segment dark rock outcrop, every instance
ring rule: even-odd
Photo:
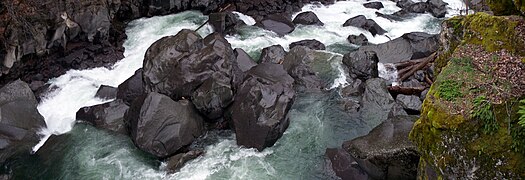
[[[309,48],[313,50],[325,50],[326,48],[324,44],[314,39],[311,39],[307,40],[303,40],[291,43],[289,46],[289,49],[292,49],[297,46],[304,46]]]
[[[296,12],[299,12],[303,6],[309,3],[315,2],[319,2],[325,5],[333,4],[336,1],[332,0],[309,0],[293,1],[271,0],[258,0],[256,1],[235,1],[233,4],[237,7],[237,11],[238,11],[251,16],[258,20],[262,19],[265,16],[278,13],[291,15]]]
[[[243,21],[239,19],[237,15],[231,12],[223,12],[221,13],[213,13],[209,15],[209,23],[213,28],[216,32],[225,35],[232,35],[236,33],[239,28],[246,25]]]
[[[17,80],[6,85],[0,89],[0,161],[2,163],[12,156],[18,154],[28,154],[32,151],[32,147],[37,144],[39,140],[38,131],[46,126],[44,119],[39,113],[37,109],[37,101],[33,93],[27,84],[21,80]]]
[[[356,161],[349,153],[342,149],[328,148],[325,153],[325,155],[328,159],[330,163],[329,164],[332,170],[334,171],[335,175],[343,180],[357,180],[362,179],[364,180],[369,178],[368,174],[362,169],[361,169]]]
[[[308,25],[316,25],[323,26],[324,24],[325,23],[321,22],[315,13],[310,11],[306,11],[308,12],[303,12],[299,14],[294,18],[293,23],[297,24]]]
[[[283,60],[286,55],[286,51],[284,49],[281,45],[273,45],[262,49],[262,50],[260,58],[259,63],[273,63],[278,64]]]
[[[253,67],[257,65],[257,64],[243,49],[237,48],[233,50],[236,58],[235,57],[235,62],[234,62],[232,71],[233,73],[233,79],[232,83],[234,91],[236,92],[238,88],[244,79],[245,76],[247,71],[251,69]]]
[[[361,46],[362,45],[368,45],[368,41],[367,37],[363,34],[359,34],[358,36],[354,35],[349,35],[347,39],[350,43]]]
[[[343,143],[343,149],[351,155],[355,160],[360,168],[364,170],[371,178],[378,179],[416,179],[417,173],[417,168],[419,160],[419,156],[415,146],[408,140],[408,135],[417,117],[418,116],[398,116],[389,119],[372,130],[368,135]]]
[[[347,20],[343,25],[344,27],[349,26],[351,26],[363,29],[369,31],[373,36],[378,35],[382,35],[387,32],[381,27],[373,20],[372,19],[368,19],[364,16],[363,15],[359,15],[359,16],[354,17]]]
[[[131,105],[134,99],[141,95],[145,93],[143,80],[142,75],[143,69],[142,71],[142,68],[135,71],[134,75],[133,75],[118,86],[117,97],[117,99],[122,99],[127,105]]]
[[[154,92],[152,92],[147,95],[141,96],[134,101],[125,115],[125,121],[132,139],[136,146],[143,150],[160,158],[164,158],[174,154],[184,147],[190,144],[199,136],[204,132],[204,125],[203,120],[198,113],[192,103],[187,100],[174,101],[167,96]]]
[[[289,18],[279,14],[273,14],[265,17],[261,20],[256,23],[255,26],[257,26],[267,30],[275,32],[278,36],[283,36],[290,33],[295,30],[295,25]]]
[[[125,104],[123,100],[116,100],[114,101],[88,107],[84,107],[80,109],[76,112],[76,119],[85,121],[90,123],[94,126],[98,128],[105,129],[119,133],[123,134],[127,134],[127,130],[124,123],[124,115],[129,108],[129,106]]]
[[[296,81],[294,86],[297,91],[318,91],[323,88],[323,84],[321,80],[311,68],[308,63],[312,63],[315,59],[314,55],[314,51],[306,47],[302,46],[298,46],[291,49],[285,57],[283,63],[284,70],[287,71],[290,76]]]
[[[378,9],[384,8],[383,4],[380,2],[369,2],[362,5],[365,6],[363,7],[375,9],[380,10]]]
[[[101,85],[97,91],[95,95],[96,98],[105,99],[112,99],[116,98],[118,89],[117,88],[105,85]]]
[[[429,56],[435,52],[439,49],[439,39],[438,35],[433,35],[421,32],[411,32],[404,35],[391,41],[385,43],[374,45],[369,45],[360,47],[358,51],[374,51],[377,55],[379,59],[379,62],[386,63],[395,63],[404,61],[408,60],[417,59]]]
[[[289,121],[287,114],[293,103],[295,94],[293,87],[294,80],[287,73],[280,64],[262,63],[249,70],[247,75],[236,95],[236,100],[232,105],[233,110],[231,117],[235,129],[237,140],[237,144],[243,146],[251,148],[255,148],[261,151],[267,147],[273,146],[276,141],[280,138],[289,125]]]
[[[378,76],[378,58],[375,52],[371,51],[365,51],[367,52],[359,51],[354,51],[343,56],[343,64],[345,64],[349,69],[349,73],[354,75],[358,78],[365,81],[368,79],[373,78],[377,78]]]
[[[192,160],[204,154],[204,152],[200,150],[193,150],[186,153],[181,153],[171,157],[167,160],[167,164],[166,168],[169,174],[170,173],[174,173],[184,166],[184,164],[191,160]]]

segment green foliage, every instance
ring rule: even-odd
[[[460,91],[461,84],[455,81],[451,80],[446,80],[442,82],[441,82],[438,87],[439,96],[444,99],[448,101],[453,101],[458,97],[462,96],[462,94]]]
[[[517,127],[513,127],[511,131],[512,139],[512,143],[511,147],[513,151],[520,153],[525,153],[525,127],[521,126],[515,126]]]
[[[525,127],[525,99],[523,99],[520,101],[520,105],[519,108],[518,113],[520,116],[519,115],[519,120],[518,124],[522,126],[523,127]]]
[[[484,96],[478,96],[478,97],[474,99],[473,103],[474,107],[471,113],[471,118],[475,118],[481,120],[482,124],[482,132],[485,134],[492,134],[498,130],[499,126],[495,118],[495,117],[492,106],[489,100]]]

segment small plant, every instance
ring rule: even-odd
[[[492,134],[497,131],[499,127],[495,118],[490,101],[484,96],[478,96],[478,97],[474,99],[474,107],[471,113],[471,118],[475,118],[481,120],[482,124],[482,130],[484,134]]]
[[[514,151],[520,153],[525,153],[525,127],[521,126],[517,126],[513,127],[511,132],[512,138],[512,143],[511,147],[513,150]]]
[[[520,114],[518,124],[522,126],[523,127],[525,127],[525,99],[522,99],[520,102],[519,110],[518,111],[519,116]]]
[[[441,82],[439,86],[438,87],[438,91],[441,97],[446,100],[449,101],[453,101],[458,97],[462,96],[462,94],[460,91],[460,83],[450,80],[446,80],[442,82]]]

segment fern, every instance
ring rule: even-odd
[[[495,118],[495,116],[492,110],[492,106],[489,100],[487,100],[485,96],[478,96],[478,97],[474,99],[474,108],[471,113],[471,117],[474,118],[481,120],[482,124],[482,129],[483,133],[488,134],[492,134],[497,131],[499,127]]]
[[[523,127],[525,127],[525,99],[522,99],[520,102],[521,105],[519,107],[518,114],[520,115],[518,123],[520,125]]]

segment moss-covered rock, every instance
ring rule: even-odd
[[[429,91],[423,104],[421,118],[415,123],[409,137],[416,145],[421,155],[420,166],[418,170],[419,179],[512,179],[525,177],[525,151],[519,151],[514,147],[519,140],[514,134],[524,134],[525,128],[518,128],[518,100],[525,97],[525,91],[521,90],[523,86],[520,79],[525,79],[524,73],[518,73],[514,75],[519,77],[507,76],[511,73],[524,71],[525,44],[522,37],[523,18],[514,16],[509,17],[493,16],[483,13],[477,13],[473,15],[452,18],[444,22],[441,36],[442,46],[437,59],[437,67],[441,69]],[[501,73],[501,69],[507,69],[508,73]]]
[[[487,5],[490,7],[491,11],[493,11],[495,15],[509,15],[518,14],[514,1],[521,1],[519,0],[486,0]]]

